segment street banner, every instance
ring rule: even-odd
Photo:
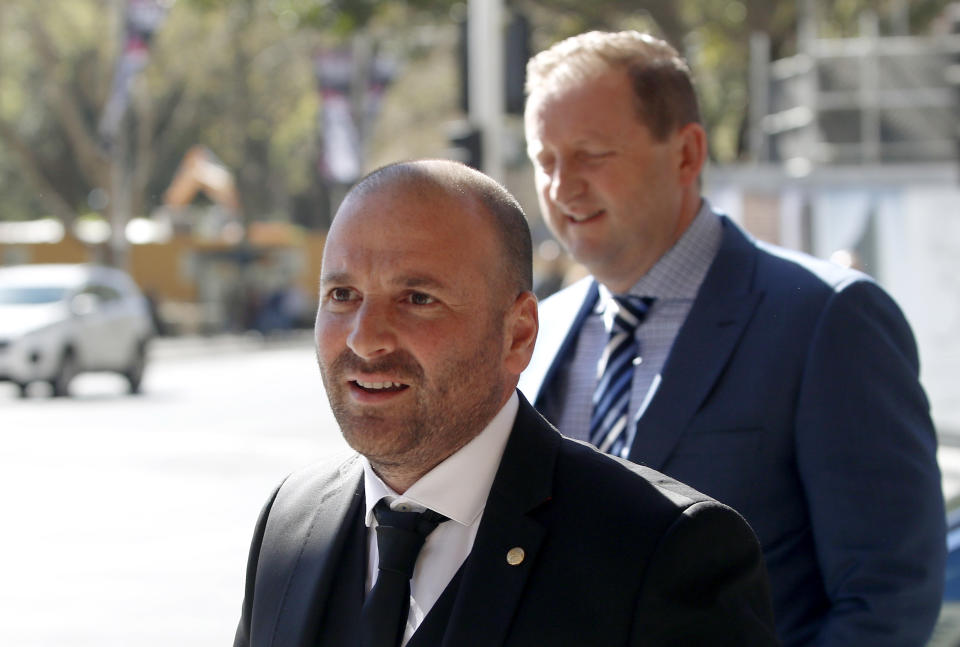
[[[149,59],[149,46],[155,32],[159,29],[173,0],[127,0],[126,4],[123,48],[117,62],[111,92],[102,114],[98,129],[101,141],[108,149],[116,137],[129,105],[133,80],[145,67]]]

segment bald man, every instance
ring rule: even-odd
[[[364,178],[345,198],[329,231],[322,263],[315,343],[323,384],[352,455],[291,474],[271,496],[256,525],[236,646],[351,645],[398,646],[768,645],[775,644],[766,575],[756,538],[741,517],[731,509],[659,473],[607,456],[588,445],[561,437],[516,391],[519,376],[530,360],[538,328],[537,303],[531,292],[531,239],[525,216],[514,198],[489,177],[452,161],[422,161],[390,165]],[[399,566],[397,543],[413,549]]]

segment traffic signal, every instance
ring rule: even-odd
[[[454,122],[448,126],[448,139],[450,146],[447,156],[482,171],[483,158],[482,143],[482,133],[481,129],[466,121]]]

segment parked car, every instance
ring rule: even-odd
[[[115,371],[126,378],[131,393],[139,393],[147,359],[147,347],[154,330],[146,299],[128,274],[113,268],[84,264],[37,264],[0,267],[0,381],[11,381],[19,387],[21,396],[26,395],[29,383],[46,380],[51,386],[53,396],[68,396],[71,381],[78,373],[88,371]]]

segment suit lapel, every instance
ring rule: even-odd
[[[693,417],[711,390],[737,345],[763,294],[752,289],[752,279],[757,258],[756,246],[729,220],[722,217],[723,237],[719,251],[705,278],[687,318],[676,338],[663,371],[660,386],[639,422],[629,459],[656,469],[662,468]]]
[[[341,465],[331,477],[318,481],[298,481],[295,474],[282,486],[294,489],[285,496],[278,496],[267,522],[267,535],[271,540],[263,545],[269,548],[271,554],[262,556],[258,579],[263,569],[264,581],[257,597],[271,607],[259,610],[262,622],[255,623],[251,644],[270,645],[274,647],[298,647],[312,644],[318,618],[327,601],[336,569],[336,559],[341,553],[345,539],[350,534],[351,524],[345,522],[363,502],[362,467],[358,460],[354,459]],[[305,504],[316,507],[309,511],[298,509]]]
[[[529,574],[535,563],[546,529],[529,513],[550,499],[552,491],[552,478],[560,437],[533,409],[521,394],[518,414],[483,513],[483,517],[471,552],[465,565],[458,598],[451,613],[450,622],[443,643],[444,647],[494,647],[503,644]],[[517,561],[518,552],[515,548],[523,551],[522,560],[515,564],[508,563],[508,552],[512,555],[511,563]]]
[[[588,277],[572,285],[545,302],[540,311],[540,327],[533,356],[529,365],[522,375],[518,387],[530,402],[540,405],[539,398],[570,354],[583,322],[593,309],[598,299],[598,285],[593,279]]]

